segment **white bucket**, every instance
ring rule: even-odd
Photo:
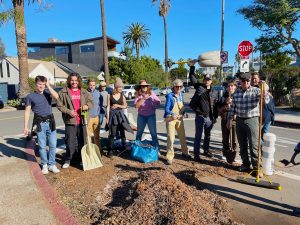
[[[263,158],[262,162],[263,172],[264,174],[269,175],[267,176],[273,175],[272,161],[273,160],[269,158],[267,159]]]
[[[272,153],[276,152],[275,151],[275,147],[271,146],[271,147],[264,146],[262,149],[263,152]]]
[[[271,133],[265,133],[263,138],[264,140],[264,146],[268,147],[272,147],[275,146],[276,136],[275,134]]]

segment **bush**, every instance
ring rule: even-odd
[[[8,100],[7,105],[12,106],[10,107],[18,108],[21,103],[21,100],[19,99],[14,99],[12,100]]]

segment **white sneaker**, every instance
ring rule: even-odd
[[[64,163],[62,167],[64,169],[68,168],[70,165],[69,163]]]
[[[49,171],[53,172],[54,173],[58,173],[61,171],[55,166],[57,165],[51,165],[53,166],[49,166]]]
[[[42,172],[44,175],[49,173],[48,169],[48,165],[46,164],[42,166]]]

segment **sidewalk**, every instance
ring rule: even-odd
[[[275,126],[286,126],[295,128],[300,129],[300,110],[291,110],[285,107],[276,107],[275,112]]]
[[[44,176],[41,172],[39,165],[36,161],[33,150],[34,146],[34,142],[30,141],[25,149],[25,140],[12,138],[0,139],[0,148],[4,156],[5,157],[0,157],[0,207],[0,224],[10,225],[21,224],[28,225],[35,224],[47,224],[51,225],[64,224],[76,224],[71,214],[61,203],[57,201],[54,191]]]

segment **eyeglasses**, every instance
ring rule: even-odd
[[[103,87],[107,87],[105,86],[100,86]]]
[[[182,88],[182,86],[174,86],[177,88]]]
[[[241,79],[241,82],[250,82],[250,80],[248,79]]]

